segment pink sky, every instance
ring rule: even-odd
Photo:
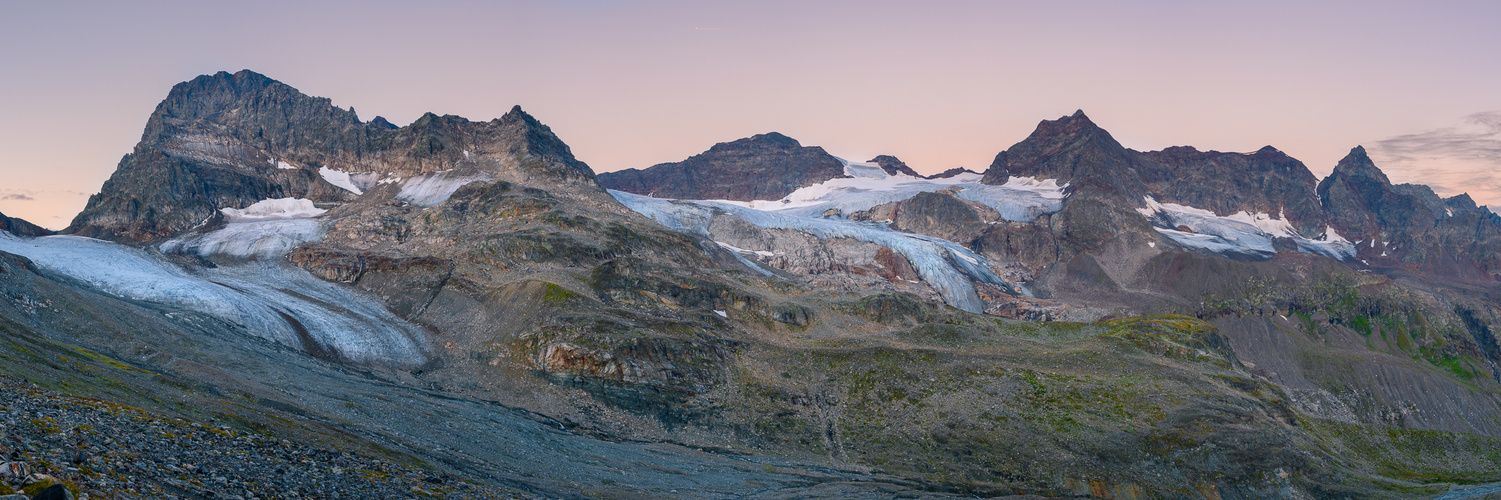
[[[7,5],[0,26],[0,212],[54,228],[65,226],[136,142],[149,113],[175,83],[206,73],[252,69],[357,111],[364,120],[379,115],[404,125],[427,111],[489,120],[517,103],[551,127],[598,172],[679,160],[719,142],[774,130],[854,160],[892,153],[925,174],[959,166],[980,170],[1001,150],[1024,138],[1038,122],[1083,109],[1125,145],[1142,151],[1180,144],[1225,151],[1251,151],[1270,144],[1301,159],[1321,177],[1354,145],[1365,144],[1394,181],[1431,183],[1444,196],[1468,190],[1481,204],[1501,205],[1501,121],[1486,121],[1501,109],[1501,69],[1494,56],[1501,43],[1501,2],[1239,2],[1217,1],[1001,2],[758,1],[748,2],[571,0],[522,2],[276,2],[36,3]]]

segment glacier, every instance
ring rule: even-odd
[[[1217,215],[1213,211],[1172,203],[1160,203],[1150,196],[1143,199],[1147,206],[1136,210],[1151,221],[1157,232],[1184,247],[1213,254],[1261,259],[1271,258],[1276,252],[1272,239],[1279,237],[1292,239],[1299,252],[1321,255],[1343,261],[1350,261],[1357,254],[1354,245],[1338,235],[1332,228],[1326,228],[1325,233],[1313,239],[1302,235],[1280,214],[1276,218],[1268,214],[1242,211],[1226,216]]]
[[[610,194],[631,210],[651,218],[671,229],[712,239],[708,229],[714,217],[724,215],[736,217],[761,228],[798,230],[821,239],[845,237],[884,246],[906,257],[921,277],[950,305],[970,312],[983,312],[984,306],[976,291],[974,281],[996,285],[1023,294],[1028,292],[1019,285],[1006,282],[989,269],[988,261],[967,248],[947,240],[921,235],[894,231],[882,224],[858,222],[840,218],[826,218],[779,211],[765,211],[730,202],[669,200],[611,190]]]
[[[845,174],[850,177],[833,179],[799,189],[779,200],[734,201],[728,200],[712,200],[721,203],[799,216],[819,217],[831,209],[837,210],[842,216],[870,209],[883,204],[906,200],[922,192],[957,190],[956,197],[981,203],[997,211],[1004,220],[1016,222],[1030,222],[1045,214],[1054,213],[1062,209],[1065,187],[1053,179],[1042,180],[1026,177],[1011,177],[1005,185],[980,184],[982,174],[966,173],[943,179],[926,179],[904,175],[888,175],[875,164],[850,162],[840,159],[845,165]]]
[[[181,267],[147,251],[106,241],[76,236],[19,237],[0,231],[0,250],[28,258],[43,270],[82,282],[104,293],[126,299],[202,313],[240,327],[252,335],[289,346],[328,359],[371,364],[388,364],[407,367],[423,364],[430,350],[428,334],[422,329],[392,314],[376,299],[319,278],[279,260],[258,260],[211,268]],[[306,218],[232,223],[216,233],[236,232],[235,224],[317,223]],[[227,247],[234,238],[220,238]]]
[[[208,233],[177,238],[161,244],[158,249],[164,253],[192,253],[203,257],[224,256],[240,258],[272,258],[284,256],[299,244],[320,240],[324,233],[322,223],[313,219],[327,212],[315,207],[310,200],[293,198],[262,200],[243,209],[226,208],[220,209],[227,221],[224,227]]]

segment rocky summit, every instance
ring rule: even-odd
[[[428,114],[405,126],[369,119],[259,73],[209,74],[175,86],[152,114],[140,142],[60,235],[0,215],[0,481],[0,495],[107,498],[997,498],[1224,499],[1480,498],[1501,488],[1500,217],[1463,195],[1443,199],[1424,185],[1394,185],[1358,146],[1323,180],[1276,148],[1231,154],[1181,146],[1146,153],[1128,148],[1082,112],[1039,123],[1033,134],[1000,151],[984,173],[957,169],[926,178],[892,155],[852,162],[774,132],[720,144],[682,161],[598,175],[542,122],[517,108],[488,122]]]
[[[658,197],[696,199],[719,199],[743,201],[779,199],[800,188],[845,175],[843,163],[819,147],[804,147],[796,140],[776,132],[771,132],[715,145],[705,152],[676,163],[663,163],[639,170],[629,169],[599,175],[599,184],[605,188]]]

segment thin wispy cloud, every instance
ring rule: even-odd
[[[15,193],[0,195],[0,200],[17,201],[30,201],[34,199],[30,196],[25,194]]]
[[[1501,205],[1501,111],[1489,111],[1467,116],[1460,125],[1418,133],[1401,135],[1378,141],[1372,149],[1372,156],[1394,181],[1427,184],[1442,196],[1451,196],[1467,192],[1480,204],[1494,206]]]

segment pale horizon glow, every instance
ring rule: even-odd
[[[1321,178],[1355,145],[1364,145],[1392,181],[1430,184],[1444,197],[1468,191],[1480,204],[1501,205],[1501,122],[1488,121],[1501,107],[1501,67],[1492,61],[1501,41],[1501,2],[1210,2],[1183,0],[1020,2],[941,1],[713,2],[596,0],[408,3],[374,2],[136,3],[17,3],[0,18],[0,114],[0,212],[55,229],[66,225],[138,141],[146,119],[171,86],[201,74],[250,69],[355,110],[364,121],[380,115],[401,126],[428,111],[487,121],[518,105],[548,125],[597,173],[680,160],[725,141],[774,130],[856,162],[891,153],[926,175],[959,166],[983,172],[996,153],[1025,138],[1036,124],[1082,109],[1127,147],[1144,151],[1185,144],[1206,150],[1250,152],[1269,144],[1303,161]]]

